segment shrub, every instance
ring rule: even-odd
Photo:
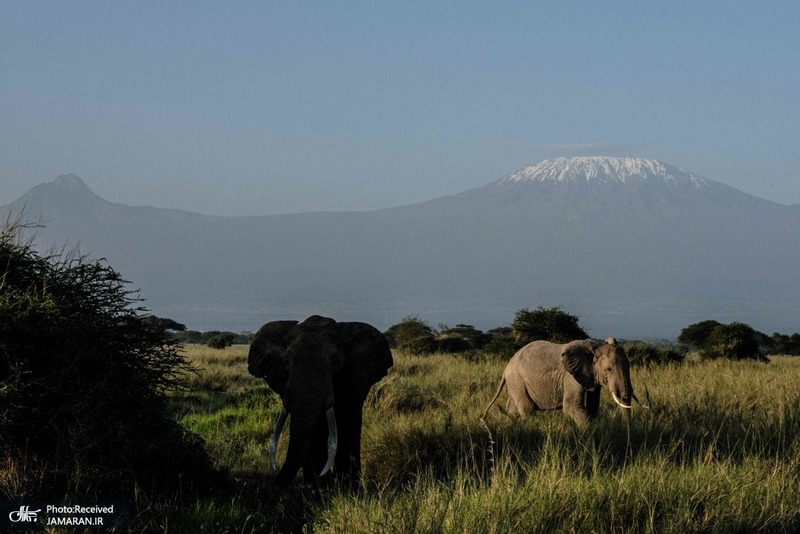
[[[746,324],[738,322],[723,324],[713,320],[708,320],[688,326],[682,330],[678,338],[680,343],[698,350],[703,359],[727,358],[732,360],[753,359],[760,361],[769,361],[761,352],[761,346],[765,340],[770,341],[768,337]]]
[[[431,328],[427,323],[414,315],[410,315],[403,318],[400,323],[391,326],[385,334],[392,347],[414,354],[422,354],[434,352],[435,347],[435,337]]]
[[[512,324],[512,331],[517,341],[523,346],[528,343],[537,340],[545,340],[555,343],[564,343],[578,339],[585,339],[590,336],[578,325],[578,317],[567,313],[560,307],[545,308],[539,306],[534,312],[525,308],[518,311]]]
[[[686,351],[681,351],[673,347],[660,347],[641,341],[633,341],[625,344],[624,349],[632,365],[645,366],[665,365],[672,363],[682,363],[686,355]]]
[[[228,334],[222,333],[224,334],[218,334],[210,338],[207,342],[207,346],[211,348],[218,349],[223,349],[227,347],[232,345],[235,338],[235,334],[227,333]]]
[[[705,346],[706,342],[712,331],[722,324],[715,320],[706,320],[685,327],[678,336],[678,342],[683,345],[699,351]]]
[[[757,332],[747,324],[736,322],[726,325],[721,325],[712,330],[701,352],[701,356],[705,359],[725,358],[733,360],[752,359],[767,362],[767,358],[761,354]]]
[[[794,333],[791,336],[774,332],[770,341],[770,342],[767,346],[767,354],[786,355],[800,355],[800,333]]]
[[[194,330],[186,330],[184,331],[172,331],[171,334],[177,342],[184,344],[203,344],[207,346],[213,347],[210,343],[213,338],[221,337],[231,342],[224,346],[235,344],[242,344],[249,345],[252,341],[254,334],[247,331],[239,333],[235,333],[227,331],[223,332],[214,330],[210,331],[202,332]],[[215,345],[220,341],[214,341]]]
[[[439,352],[454,353],[465,353],[469,351],[476,351],[482,348],[491,340],[492,336],[484,333],[471,325],[457,324],[453,329],[445,325],[440,325],[438,335],[435,336],[435,350]]]
[[[438,352],[451,353],[462,353],[472,348],[469,341],[460,335],[452,333],[444,333],[435,337],[434,342],[435,350]]]
[[[131,498],[137,486],[146,493],[172,492],[181,481],[199,488],[212,478],[210,463],[199,439],[179,425],[168,412],[165,393],[178,385],[177,377],[189,367],[169,335],[155,321],[149,320],[119,274],[102,262],[75,256],[41,256],[21,235],[26,226],[7,222],[0,233],[0,466],[26,473],[10,487],[7,482],[0,490],[8,498],[91,497]]]
[[[495,356],[502,359],[510,359],[516,351],[524,345],[516,340],[511,327],[499,327],[489,330],[487,333],[490,337],[489,341],[483,347],[484,352]]]

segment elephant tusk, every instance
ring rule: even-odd
[[[620,407],[628,409],[632,408],[632,406],[623,404],[620,400],[616,395],[613,390],[610,390],[613,399]]]
[[[330,442],[328,458],[325,466],[319,476],[321,477],[328,473],[334,461],[338,446],[338,434],[335,415],[333,407],[330,407],[326,413],[329,432],[330,434]]]
[[[646,409],[650,409],[650,406],[644,404],[639,400],[635,394],[632,394],[632,396],[633,400],[637,402],[641,407]]]
[[[269,453],[270,464],[273,470],[277,472],[278,468],[276,460],[276,451],[279,438],[286,421],[289,414],[287,410],[283,408],[277,420],[273,434],[270,442]]]

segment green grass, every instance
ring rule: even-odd
[[[526,421],[511,420],[493,407],[483,427],[478,418],[493,395],[505,363],[491,358],[468,361],[452,355],[415,356],[397,354],[389,376],[372,390],[364,414],[363,450],[365,490],[357,495],[333,493],[320,496],[298,491],[278,501],[273,494],[266,449],[281,400],[262,383],[246,374],[246,346],[219,351],[202,347],[187,347],[187,355],[200,369],[189,377],[189,389],[172,397],[174,409],[185,425],[202,436],[218,467],[228,469],[234,482],[217,497],[152,504],[139,521],[141,528],[168,531],[259,532],[295,529],[318,532],[786,532],[800,530],[800,358],[774,357],[770,363],[687,360],[684,365],[632,370],[634,386],[640,399],[651,404],[652,410],[635,409],[630,426],[623,422],[605,391],[599,417],[584,430],[577,429],[559,412],[539,412]]]

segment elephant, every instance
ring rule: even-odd
[[[599,412],[601,386],[608,388],[614,401],[620,408],[625,419],[629,419],[632,399],[644,407],[634,393],[630,378],[630,362],[623,348],[619,346],[614,338],[607,338],[604,344],[589,339],[573,341],[565,344],[557,344],[542,340],[531,342],[517,351],[507,364],[495,395],[481,416],[482,421],[507,384],[509,397],[506,411],[509,416],[518,415],[524,419],[535,410],[554,410],[559,408],[579,426],[583,426]]]
[[[248,353],[248,372],[254,376],[264,378],[271,389],[281,396],[283,406],[270,442],[270,461],[274,471],[278,471],[275,483],[280,488],[286,488],[293,480],[302,465],[305,483],[331,484],[331,477],[343,487],[354,489],[361,485],[361,437],[363,404],[372,386],[386,375],[393,362],[391,351],[384,335],[371,325],[360,322],[338,322],[331,318],[314,315],[303,321],[272,321],[262,326],[255,335]],[[279,471],[275,460],[277,444],[286,421],[290,415],[289,440],[285,462]]]

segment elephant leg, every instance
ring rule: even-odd
[[[514,402],[513,398],[509,395],[504,412],[508,416],[513,419],[515,415],[519,415],[516,405]]]
[[[599,412],[600,398],[601,388],[597,387],[594,391],[586,391],[585,401],[586,411],[589,418],[592,419],[596,417]]]
[[[339,443],[335,463],[335,471],[336,479],[343,488],[353,490],[357,489],[360,485],[361,477],[361,437],[363,417],[363,400],[342,400],[337,402],[336,412],[337,416],[337,426],[339,430]]]
[[[528,394],[525,383],[521,380],[507,379],[507,386],[510,400],[513,399],[513,405],[519,415],[523,419],[532,414],[537,407]],[[509,409],[511,406],[509,402],[509,404]]]
[[[583,387],[573,380],[574,384],[565,384],[563,396],[563,412],[569,417],[580,427],[585,426],[589,419],[587,412],[586,404],[587,400],[586,396],[586,392]]]

